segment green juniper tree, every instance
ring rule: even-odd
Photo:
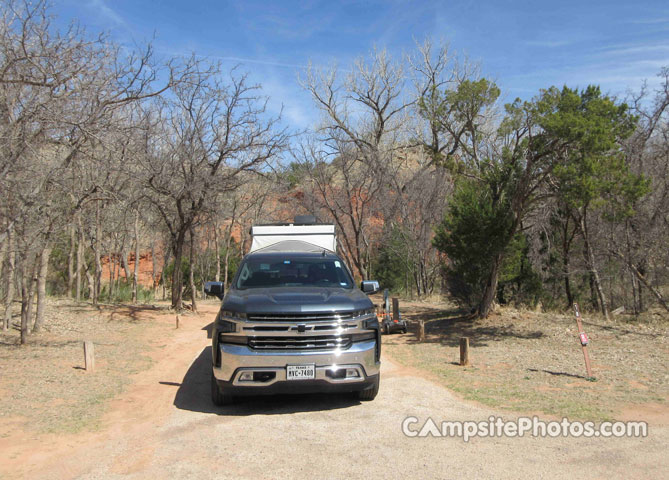
[[[617,104],[610,98],[602,95],[599,87],[590,86],[580,93],[565,87],[557,98],[557,92],[551,92],[557,99],[558,115],[546,119],[545,126],[569,141],[571,146],[565,160],[555,167],[552,185],[567,209],[583,240],[587,265],[596,293],[600,310],[605,317],[609,318],[609,308],[597,267],[592,235],[587,221],[594,211],[606,209],[608,220],[621,221],[633,214],[632,204],[648,192],[649,183],[643,176],[632,173],[620,144],[634,132],[637,119],[630,113],[626,104]]]
[[[606,191],[612,200],[634,188],[635,181],[623,167],[625,160],[618,151],[617,144],[634,129],[635,118],[627,112],[627,107],[601,94],[598,87],[589,87],[581,92],[566,87],[559,89],[552,87],[530,101],[517,100],[505,106],[505,116],[497,128],[491,129],[485,119],[485,112],[493,110],[499,91],[493,84],[485,80],[461,84],[457,92],[434,93],[422,102],[431,102],[430,114],[435,125],[447,132],[455,131],[445,126],[455,118],[465,126],[460,149],[440,160],[468,182],[455,197],[445,219],[438,228],[434,246],[447,253],[454,267],[469,265],[470,271],[460,279],[472,291],[472,300],[480,317],[486,317],[490,313],[497,291],[501,268],[510,245],[523,226],[523,221],[534,207],[547,198],[572,192],[574,205],[583,206],[578,200],[579,180],[589,185],[607,176],[615,177],[614,172],[623,172],[614,180],[624,186],[621,191],[614,191],[611,181],[593,189],[602,193],[585,198],[604,198]],[[580,232],[587,236],[587,227]],[[602,291],[600,296],[605,310]]]

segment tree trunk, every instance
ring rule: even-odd
[[[30,332],[30,322],[32,314],[32,310],[34,294],[34,261],[32,265],[28,266],[28,257],[27,255],[21,259],[21,318],[20,341],[22,345],[26,344],[28,336]]]
[[[38,266],[37,263],[38,259],[35,257],[32,264],[31,269],[31,274],[28,280],[29,281],[28,296],[27,321],[28,334],[32,333],[31,326],[32,328],[31,319],[32,321],[37,280],[37,270]]]
[[[225,251],[224,262],[224,286],[226,290],[228,288],[229,278],[229,265],[230,251],[230,247],[232,240],[232,232],[234,227],[236,210],[236,204],[232,214],[230,224],[226,230]],[[240,245],[244,242],[240,241]]]
[[[8,255],[7,270],[6,274],[7,282],[4,314],[3,321],[3,330],[9,330],[12,317],[12,305],[14,298],[14,289],[15,263],[16,255],[14,249],[14,235],[13,228],[10,228],[8,232],[8,237],[7,241],[8,247]]]
[[[23,346],[27,342],[28,330],[28,281],[26,277],[25,272],[22,272],[21,279],[21,313],[20,336],[20,342]]]
[[[72,298],[75,278],[74,267],[76,251],[76,233],[74,224],[71,224],[69,228],[70,228],[70,248],[68,256],[68,280],[66,296],[68,298]]]
[[[124,247],[123,245],[121,258],[122,262],[122,266],[124,271],[126,284],[129,282],[130,278],[129,260],[128,259],[129,254],[125,249],[125,245]],[[120,273],[119,276],[120,278]]]
[[[168,265],[172,250],[172,245],[166,245],[163,259],[163,263],[161,272],[162,292],[162,300],[166,300],[166,284],[164,275]]]
[[[638,303],[639,312],[641,312],[645,311],[644,302],[642,291],[640,285],[638,285],[638,297],[639,305]],[[637,265],[636,267],[640,274],[642,274],[645,278],[645,261],[642,261],[642,263]]]
[[[181,265],[183,254],[183,248],[185,241],[185,235],[188,228],[182,227],[178,233],[173,245],[174,257],[174,267],[172,275],[171,301],[171,305],[173,309],[178,311],[182,310],[182,302],[183,280]]]
[[[611,319],[606,299],[598,272],[596,267],[594,254],[588,233],[587,226],[584,214],[581,219],[580,226],[581,232],[584,238],[585,250],[587,257],[588,267],[590,271],[594,285],[600,304],[602,313],[607,320]]]
[[[632,308],[634,315],[638,315],[641,311],[641,301],[640,301],[642,292],[640,286],[639,281],[631,270],[629,272],[630,276],[630,280],[632,289],[632,298],[633,308]],[[629,264],[630,260],[628,260],[632,258],[632,244],[630,236],[630,222],[628,219],[625,224],[626,242],[627,263]]]
[[[496,295],[499,275],[499,271],[503,258],[503,254],[499,253],[494,259],[493,262],[482,298],[478,308],[478,314],[479,318],[486,318],[491,313],[494,300]]]
[[[108,292],[108,301],[111,302],[115,292],[114,287],[115,283],[114,283],[116,268],[117,259],[110,249],[110,251],[108,254],[108,269],[109,273]]]
[[[95,281],[93,276],[87,267],[85,270],[85,274],[87,279],[89,294],[89,299],[93,299],[95,295],[94,291],[95,287]]]
[[[563,271],[566,297],[568,303],[567,308],[571,308],[574,302],[573,296],[570,283],[570,258],[569,258],[571,247],[571,240],[573,239],[573,235],[569,236],[569,216],[566,216],[563,228],[562,236],[563,236],[562,248],[563,262]]]
[[[189,280],[191,292],[192,306],[192,311],[195,312],[197,311],[196,296],[196,291],[194,279],[194,270],[195,264],[194,247],[195,241],[194,230],[192,226],[189,231],[190,235],[190,241],[189,264]]]
[[[407,293],[409,297],[410,298],[411,298],[411,294],[409,290],[410,289],[409,284],[409,268],[406,268],[405,271],[405,293]]]
[[[593,311],[597,311],[601,312],[601,305],[600,305],[596,290],[594,276],[592,271],[588,271],[588,280],[590,291],[590,301]],[[586,265],[589,265],[588,255],[584,250],[584,257],[586,261]]]
[[[100,200],[96,200],[96,236],[94,244],[95,270],[93,282],[93,294],[92,299],[93,305],[97,305],[100,292],[100,288],[102,269],[100,256],[101,242],[101,230],[100,207]]]
[[[138,291],[138,282],[140,254],[139,237],[139,214],[136,210],[135,214],[134,231],[135,250],[135,254],[133,274],[133,286],[132,299],[133,303],[137,303]]]
[[[215,257],[216,266],[215,281],[220,281],[221,272],[220,261],[220,253],[218,237],[218,225],[216,221],[214,221],[214,244],[215,254],[214,259]],[[227,248],[226,251],[227,254]]]
[[[80,218],[78,218],[78,223],[79,239],[77,247],[76,261],[75,284],[75,296],[76,302],[80,302],[81,300],[82,269],[84,268],[83,261],[84,263],[84,248],[85,242],[83,228],[81,224]]]
[[[641,291],[640,293],[640,288],[639,282],[634,273],[630,271],[632,294],[633,311],[634,315],[638,315],[640,313],[638,297],[640,297]]]
[[[151,237],[151,247],[152,269],[152,283],[153,297],[156,298],[157,288],[157,267],[155,251],[155,241],[153,237]]]
[[[571,289],[570,282],[570,266],[569,257],[565,255],[563,258],[564,276],[565,292],[567,299],[569,309],[573,305],[574,301],[573,296]]]
[[[2,283],[3,276],[4,270],[4,266],[6,261],[8,245],[8,242],[6,237],[0,241],[0,298],[3,298],[3,293],[5,289]]]
[[[51,249],[50,247],[45,247],[40,254],[38,275],[37,280],[37,305],[36,316],[33,328],[33,332],[39,332],[43,323],[46,303],[46,285],[48,270],[48,266]]]

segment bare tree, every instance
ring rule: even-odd
[[[402,116],[408,104],[402,95],[405,78],[402,64],[391,60],[385,51],[374,51],[367,62],[362,58],[356,61],[350,74],[342,81],[336,69],[321,72],[311,68],[301,82],[323,114],[323,120],[313,136],[307,137],[295,152],[295,159],[308,174],[311,184],[307,192],[310,202],[335,222],[342,233],[340,239],[346,256],[362,277],[368,277],[374,218],[380,221],[378,206],[383,189],[389,184],[397,166],[396,153],[402,142]]]
[[[169,97],[162,98],[159,107],[160,144],[147,145],[147,154],[142,158],[143,178],[148,198],[159,213],[170,234],[174,260],[172,279],[172,307],[180,310],[182,306],[182,280],[181,261],[187,233],[195,224],[207,201],[215,201],[221,193],[237,189],[239,173],[258,171],[277,157],[286,146],[287,136],[285,132],[276,129],[277,119],[266,119],[266,100],[259,96],[259,87],[248,84],[246,76],[238,74],[236,69],[231,72],[227,83],[220,81],[221,70],[215,65],[207,65],[190,59],[186,69],[190,71],[185,81],[175,84]]]
[[[658,285],[667,279],[669,259],[669,242],[666,233],[669,228],[669,152],[669,68],[663,68],[658,76],[663,80],[656,92],[648,92],[645,87],[629,100],[639,119],[639,128],[624,146],[634,172],[646,176],[651,182],[651,191],[634,205],[634,214],[622,222],[609,223],[614,240],[608,247],[609,253],[621,261],[630,274],[635,312],[643,311],[641,287],[645,288],[663,308],[669,310],[669,306]],[[648,101],[651,94],[655,96]]]

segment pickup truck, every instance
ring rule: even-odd
[[[251,250],[242,261],[226,293],[221,282],[207,282],[204,292],[223,299],[212,331],[212,354],[211,393],[213,403],[217,405],[231,404],[241,396],[285,393],[350,392],[362,400],[373,400],[379,391],[381,342],[380,329],[373,303],[367,296],[380,290],[377,281],[364,281],[357,287],[345,262],[335,253],[336,241],[333,225],[293,223],[255,226],[250,230],[253,240]]]

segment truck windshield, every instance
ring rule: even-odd
[[[353,288],[353,282],[343,264],[340,260],[329,258],[288,258],[275,259],[249,259],[242,264],[236,283],[237,289],[276,287],[287,286]]]

